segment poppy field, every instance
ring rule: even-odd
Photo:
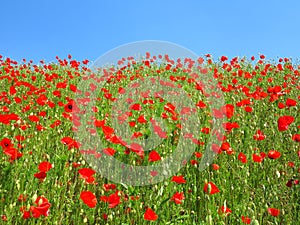
[[[77,61],[70,55],[64,59],[57,57],[55,62],[47,63],[41,60],[38,64],[23,59],[22,63],[0,56],[0,224],[170,224],[210,224],[269,224],[300,224],[300,65],[287,58],[269,60],[263,55],[254,56],[249,59],[236,57],[231,59],[223,56],[216,60],[208,54],[195,60],[189,59],[173,59],[166,55],[152,55],[148,53],[140,59],[129,56],[118,61],[117,65],[91,72],[89,60]],[[160,182],[155,182],[151,185],[130,185],[125,182],[115,182],[101,175],[88,159],[98,160],[114,158],[121,162],[137,167],[148,167],[158,165],[175,152],[182,141],[187,141],[189,146],[193,145],[195,149],[187,160],[180,160],[180,169]],[[142,88],[142,82],[151,77],[165,87],[183,90],[194,105],[179,109],[175,103],[167,100],[161,91]],[[213,159],[204,170],[199,170],[211,136],[220,142],[212,144]],[[200,122],[193,126],[197,133],[191,134],[183,128],[184,120],[195,115]],[[161,142],[157,145],[149,145],[150,150],[146,152],[143,146],[137,143],[152,136]],[[105,146],[99,149],[96,145],[88,149],[84,143],[91,137],[100,139]],[[91,108],[93,116],[82,120],[93,93],[98,93]],[[155,169],[142,177],[146,181],[154,181],[163,172]],[[81,140],[77,138],[84,122],[92,126],[85,129],[88,135]],[[221,97],[225,100],[220,107],[214,108],[213,100],[209,100],[209,95],[217,99]],[[86,92],[79,88],[78,83],[88,79],[92,80]],[[116,126],[122,130],[125,124],[129,136],[125,138],[118,134]],[[222,132],[213,129],[214,121],[221,121]],[[216,84],[208,87],[203,81],[210,77]],[[104,77],[105,83],[98,89],[96,84]],[[122,105],[129,105],[125,112],[120,110]],[[110,169],[109,165],[100,165]],[[174,96],[179,93],[169,92]],[[81,97],[76,97],[79,92]]]

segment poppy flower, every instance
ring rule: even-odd
[[[172,201],[176,204],[182,204],[182,200],[184,200],[185,196],[184,198],[184,193],[182,192],[177,192],[171,197],[170,201]]]
[[[228,215],[232,213],[232,210],[225,206],[221,206],[218,211],[219,214],[222,215],[228,216]]]
[[[243,223],[248,224],[252,223],[251,222],[251,218],[250,218],[246,216],[242,216],[241,218]]]
[[[49,215],[49,209],[51,206],[52,205],[48,202],[47,198],[41,196],[37,198],[35,202],[36,206],[30,206],[30,211],[32,215],[34,218],[38,218],[42,215],[46,217]]]
[[[114,184],[103,184],[103,189],[104,187],[105,191],[113,190],[116,189],[116,185]]]
[[[281,109],[285,108],[285,104],[281,102],[278,103],[278,108]]]
[[[247,158],[245,154],[241,152],[240,152],[238,156],[238,160],[243,163],[247,163]]]
[[[24,155],[16,149],[12,147],[8,147],[10,148],[5,148],[3,152],[6,155],[10,157],[10,161],[13,161],[22,157]]]
[[[112,194],[109,196],[108,195],[108,200],[107,198],[109,204],[109,208],[113,208],[120,204],[120,196],[117,194],[119,193],[117,190],[116,192]]]
[[[289,129],[289,125],[294,122],[294,117],[292,116],[281,116],[278,120],[278,130],[281,131],[285,131]]]
[[[206,104],[202,101],[201,100],[197,102],[196,106],[200,108],[206,108]]]
[[[264,159],[264,157],[260,155],[254,154],[252,154],[252,158],[254,162],[256,162],[261,163]]]
[[[28,116],[28,117],[31,122],[39,122],[39,120],[40,120],[38,116],[34,115],[32,115]]]
[[[222,152],[222,150],[220,146],[214,143],[211,145],[211,147],[212,151],[217,154],[221,154]]]
[[[171,113],[172,114],[176,114],[175,110],[175,106],[173,104],[169,103],[168,103],[164,106],[164,110],[165,110]]]
[[[49,171],[52,167],[52,164],[48,162],[44,161],[46,162],[41,162],[38,167],[39,171],[41,172],[45,172],[45,173]]]
[[[249,113],[253,111],[253,108],[249,106],[245,106],[244,110]]]
[[[212,182],[207,182],[209,183],[205,183],[204,188],[203,187],[204,192],[209,194],[212,195],[220,192],[220,191],[216,185]]]
[[[179,184],[185,184],[186,182],[186,181],[182,175],[178,176],[173,176],[171,180],[171,181],[176,183]]]
[[[147,120],[146,120],[144,115],[140,115],[142,116],[139,116],[137,120],[139,124],[140,122],[142,124],[143,123],[147,123]]]
[[[142,110],[142,106],[140,104],[136,103],[137,104],[134,104],[130,106],[130,110],[141,111]]]
[[[280,210],[275,208],[268,208],[268,213],[273,216],[276,217],[278,217],[280,213]]]
[[[295,134],[292,136],[292,140],[296,142],[300,142],[300,134]]]
[[[147,208],[146,212],[144,214],[144,220],[153,221],[154,221],[158,219],[158,216],[151,208]]]
[[[228,123],[224,123],[223,126],[225,130],[229,132],[234,128],[239,128],[239,124],[235,122],[231,123],[232,122],[226,122]]]
[[[95,179],[93,176],[96,172],[92,169],[88,168],[82,168],[78,170],[79,175],[80,173],[80,178],[85,180],[86,183],[90,184],[94,183]]]
[[[91,192],[89,191],[82,191],[80,195],[80,198],[88,207],[93,208],[96,206],[97,202],[96,196]]]
[[[67,145],[69,150],[73,148],[77,148],[78,149],[80,145],[78,142],[77,142],[72,138],[68,136],[67,136],[63,138],[62,137],[61,142],[65,145]]]
[[[253,139],[259,141],[264,140],[266,137],[262,131],[261,130],[257,130],[256,134],[253,136]]]
[[[13,147],[13,145],[10,139],[8,138],[4,138],[0,141],[0,145],[3,149]]]
[[[276,159],[280,157],[281,155],[282,154],[278,151],[274,150],[270,150],[268,153],[268,157],[271,159]]]
[[[297,101],[294,100],[290,98],[289,97],[286,101],[286,106],[291,107],[292,107],[297,105]]]
[[[107,154],[105,155],[113,156],[115,154],[116,150],[112,148],[105,148],[104,150],[103,148],[103,153]]]
[[[2,115],[1,113],[0,118],[0,123],[2,123],[7,125],[11,122],[10,121],[14,120],[16,121],[20,119],[19,116],[13,113],[9,114],[6,114]]]
[[[73,99],[72,101],[71,99],[64,107],[65,112],[72,112],[73,107],[74,103]]]
[[[222,109],[223,113],[225,114],[228,119],[231,119],[229,118],[233,117],[234,113],[234,106],[231,104],[226,104]]]
[[[150,175],[153,177],[157,176],[158,174],[158,172],[156,171],[150,171]]]
[[[44,172],[38,172],[40,173],[36,173],[35,172],[34,177],[40,180],[41,181],[43,181],[46,177],[46,173]]]
[[[154,132],[155,133],[161,138],[166,139],[167,137],[167,133],[163,131],[161,127],[158,125],[157,124],[155,120],[154,119],[150,119],[150,121],[152,124]]]
[[[219,170],[220,166],[216,164],[212,164],[213,171],[214,170]]]
[[[161,160],[161,158],[158,152],[154,150],[150,152],[149,155],[148,161],[151,162],[153,162]]]

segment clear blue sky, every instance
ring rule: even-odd
[[[211,53],[215,58],[225,55],[230,57],[239,56],[257,56],[259,52],[265,54],[268,58],[287,57],[300,58],[300,1],[264,0],[205,1],[189,0],[182,1],[170,0],[153,0],[149,1],[143,0],[120,0],[116,1],[102,0],[73,1],[59,0],[42,0],[38,1],[30,0],[7,0],[0,3],[1,10],[0,55],[20,61],[22,58],[31,59],[37,62],[41,59],[48,61],[54,61],[56,55],[65,59],[69,53],[77,60],[88,59],[92,61],[113,48],[131,42],[145,40],[158,40],[169,41],[185,47],[200,55]]]

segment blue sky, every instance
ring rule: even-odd
[[[19,61],[24,58],[37,62],[41,59],[48,61],[55,61],[55,55],[65,59],[69,53],[77,60],[89,59],[93,61],[106,52],[116,47],[127,43],[144,40],[159,40],[172,42],[185,47],[200,55],[210,53],[215,58],[225,55],[231,58],[235,56],[257,56],[261,52],[269,58],[286,57],[299,58],[300,52],[300,1],[285,1],[277,0],[245,1],[241,0],[227,1],[201,1],[194,0],[178,1],[174,0],[130,1],[89,0],[85,1],[47,0],[41,1],[25,0],[1,1],[0,55]]]

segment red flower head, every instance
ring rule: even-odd
[[[209,182],[205,184],[203,189],[205,193],[207,193],[211,195],[215,194],[220,192],[220,191],[216,185],[212,182]]]
[[[268,153],[268,157],[271,159],[276,159],[280,157],[281,155],[282,154],[278,151],[274,150],[270,150]]]
[[[159,153],[154,150],[150,152],[149,155],[148,161],[151,162],[153,162],[161,160],[161,158],[159,154]]]
[[[88,207],[93,208],[96,206],[97,202],[96,196],[91,192],[89,191],[82,191],[80,195],[80,198]]]
[[[172,197],[170,200],[170,201],[174,201],[176,205],[177,204],[182,204],[182,200],[184,200],[185,196],[184,198],[184,193],[182,192],[176,192]]]
[[[157,220],[158,216],[151,208],[147,208],[146,212],[144,214],[144,220],[153,221]]]
[[[180,176],[173,176],[171,181],[174,182],[176,182],[178,184],[185,184],[186,182],[186,181],[182,175]]]
[[[268,208],[268,213],[273,216],[276,217],[278,217],[280,213],[280,210],[275,208]]]
[[[294,122],[294,117],[292,116],[283,116],[279,118],[278,121],[278,130],[281,131],[285,131],[289,129],[289,125]]]

